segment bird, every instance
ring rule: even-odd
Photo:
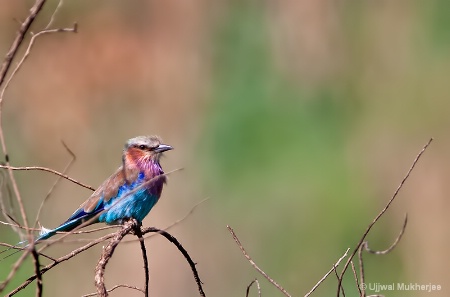
[[[163,144],[160,136],[152,136],[140,136],[127,140],[123,149],[122,160],[122,165],[94,191],[90,197],[76,209],[68,219],[57,227],[53,229],[42,228],[40,235],[36,238],[35,243],[48,239],[59,232],[70,232],[84,223],[82,227],[96,223],[105,223],[109,225],[123,224],[126,219],[135,219],[140,224],[160,198],[163,187],[167,179],[160,164],[160,158],[163,152],[174,149],[169,145]]]

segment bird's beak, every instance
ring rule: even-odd
[[[154,150],[155,152],[160,153],[165,151],[172,150],[173,148],[172,146],[163,144],[161,144],[156,148]]]

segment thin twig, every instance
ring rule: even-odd
[[[36,227],[40,217],[41,212],[45,204],[62,178],[63,177],[59,176],[57,178],[47,193],[47,194],[40,204],[36,217],[34,227]],[[75,161],[76,160],[76,156],[64,142],[65,141],[61,141],[63,146],[70,155],[71,159],[65,167],[62,173],[66,174],[68,170]]]
[[[350,262],[358,251],[360,247],[363,243],[368,234],[374,225],[388,209],[397,196],[399,192],[410,175],[412,171],[421,157],[433,140],[431,137],[430,139],[418,154],[414,160],[411,166],[404,177],[395,191],[393,195],[384,207],[369,225],[363,235],[345,264],[343,269],[339,275],[338,280],[337,297],[339,297],[342,285],[343,277],[350,263]]]
[[[0,174],[1,174],[0,183],[0,208],[3,215],[11,226],[14,226],[13,229],[14,231],[18,232],[18,230],[15,226],[17,223],[13,218],[11,213],[13,208],[11,202],[8,208],[9,209],[9,213],[8,214],[7,206],[4,200],[4,195],[10,195],[10,191],[3,191],[3,188],[7,188],[6,178],[6,174],[2,171]]]
[[[364,264],[363,262],[362,251],[366,243],[366,241],[364,241],[360,246],[358,250],[358,260],[359,266],[360,280],[360,284],[362,284],[361,288],[360,292],[361,291],[360,295],[361,297],[365,297],[366,295],[365,280]]]
[[[88,185],[82,183],[64,174],[52,169],[45,167],[36,166],[16,167],[8,165],[4,165],[0,164],[0,168],[4,168],[10,170],[14,170],[25,171],[32,170],[43,171],[47,172],[52,173],[72,182],[85,188],[94,191],[96,189]]]
[[[408,219],[406,213],[403,225],[401,230],[399,234],[395,240],[391,245],[391,246],[384,250],[380,251],[372,250],[370,249],[367,241],[365,242],[364,247],[365,251],[366,251],[373,254],[380,255],[388,254],[390,252],[397,246],[401,239],[406,229]]]
[[[227,225],[227,228],[243,254],[245,257],[254,268],[261,274],[273,285],[279,290],[286,296],[291,297],[291,295],[280,285],[269,276],[261,269],[255,263],[248,254],[240,242],[234,231],[231,227]]]
[[[141,230],[141,226],[140,224],[135,226],[134,227],[133,229],[135,234],[138,238],[140,243],[144,265],[145,279],[145,291],[144,293],[146,297],[150,296],[149,295],[149,281],[150,277],[149,275],[148,260],[147,255],[144,238],[143,238]]]
[[[252,285],[256,283],[257,287],[258,295],[258,297],[261,297],[261,290],[259,282],[256,278],[247,286],[246,293],[246,297],[248,297],[250,292],[250,287],[251,289]]]
[[[336,265],[335,267],[334,265],[333,270],[337,279],[339,280],[339,276],[337,271],[336,269]],[[341,289],[343,297],[347,296],[345,294],[345,292],[344,287],[342,285]]]
[[[29,254],[29,250],[26,250],[17,261],[16,261],[7,277],[4,281],[0,283],[0,292],[2,292],[11,280],[24,261]]]
[[[77,33],[77,23],[74,23],[72,28],[65,28],[47,29],[40,31],[37,33],[32,35],[26,51],[22,58],[18,63],[16,67],[11,74],[5,84],[0,94],[0,98],[3,98],[7,88],[8,88],[10,83],[20,69],[22,65],[31,53],[31,50],[35,42],[36,38],[37,38],[43,35],[57,33],[64,33],[68,32]]]
[[[338,267],[340,263],[347,255],[350,249],[349,247],[345,252],[338,260],[328,272],[322,277],[310,291],[306,294],[303,296],[307,297],[313,293],[317,288],[332,272],[336,270],[336,267]]]
[[[198,289],[200,296],[205,297],[205,293],[204,293],[201,280],[196,269],[196,265],[193,261],[188,253],[177,239],[169,233],[163,230],[156,228],[152,227],[148,227],[141,230],[143,235],[147,233],[154,232],[161,234],[163,236],[177,247],[178,249],[183,255],[187,261],[190,266],[195,280],[197,284]]]
[[[19,48],[22,43],[25,36],[31,25],[34,21],[38,14],[42,10],[44,3],[45,5],[46,0],[36,0],[35,4],[30,10],[30,14],[24,21],[21,25],[16,37],[4,59],[2,66],[0,69],[0,86],[3,84],[4,80],[13,60],[16,55]],[[1,103],[1,97],[0,99],[0,105]]]
[[[353,274],[356,284],[360,297],[361,295],[362,297],[361,286],[359,282],[355,266],[353,261],[351,261],[351,266]]]
[[[55,17],[62,6],[63,4],[63,0],[59,0],[58,4],[55,9],[51,17],[49,22],[45,28],[44,27],[45,31],[47,29],[53,24]]]
[[[162,229],[162,230],[166,231],[171,229],[175,226],[187,219],[194,211],[198,206],[208,200],[209,200],[209,197],[208,197],[195,204],[190,210],[188,213],[187,213],[181,218],[175,221],[168,226]],[[140,239],[132,239],[130,240],[126,240],[122,241],[122,244],[126,244],[135,242]],[[156,234],[152,234],[144,238],[147,239],[151,237],[156,236]]]
[[[33,260],[34,265],[34,269],[36,276],[36,297],[42,297],[43,286],[42,277],[40,270],[39,254],[37,253],[35,248],[33,244],[30,248],[31,248],[31,253]]]
[[[107,290],[108,293],[113,291],[118,288],[126,288],[133,289],[139,291],[143,293],[145,293],[144,290],[141,289],[137,287],[124,284],[120,284],[112,287],[112,288]],[[90,294],[82,295],[82,297],[87,297],[96,296],[99,294],[95,293],[88,293]]]
[[[41,269],[41,274],[43,274],[59,264],[68,260],[98,244],[113,237],[116,234],[112,233],[99,238],[94,240],[83,246],[79,248],[74,250],[68,254],[57,259],[53,262],[49,264]],[[12,296],[22,290],[26,287],[37,278],[36,273],[30,277],[23,283],[6,296]],[[23,253],[21,257],[25,257],[28,253]],[[43,255],[40,252],[38,253]]]
[[[14,41],[5,57],[0,70],[0,87],[5,88],[3,85],[8,71],[10,69],[12,62],[16,55],[20,46],[23,42],[25,36],[38,14],[42,9],[46,1],[44,0],[37,0],[30,10],[30,14],[21,25]],[[12,170],[8,168],[8,172],[15,196],[19,205],[21,215],[24,226],[28,228],[28,221],[21,196],[19,189]],[[0,142],[6,161],[6,165],[10,166],[8,152],[4,135],[2,122],[3,118],[3,96],[0,96]],[[28,235],[31,242],[32,236],[30,232]]]

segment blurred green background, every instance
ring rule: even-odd
[[[191,215],[171,230],[195,259],[207,296],[245,296],[246,286],[257,276],[264,296],[282,296],[247,263],[225,227],[231,225],[256,263],[294,296],[304,296],[349,246],[352,250],[372,219],[388,201],[422,146],[433,136],[435,140],[385,216],[367,237],[373,249],[386,249],[399,233],[405,213],[410,217],[404,238],[393,252],[384,256],[365,255],[366,282],[388,284],[399,282],[442,285],[441,291],[380,291],[387,296],[449,296],[448,273],[450,236],[448,215],[450,128],[450,18],[449,1],[205,1],[87,1],[65,2],[51,27],[69,27],[77,21],[80,33],[49,34],[37,40],[32,53],[4,95],[3,122],[12,165],[22,166],[39,165],[61,170],[71,158],[60,143],[63,139],[78,157],[68,174],[96,187],[119,165],[123,142],[140,134],[157,134],[175,148],[161,161],[166,171],[185,168],[171,175],[161,200],[143,224],[163,228],[185,215],[199,201],[209,196]],[[189,266],[176,249],[162,238],[148,239],[151,296],[198,296]],[[78,296],[95,291],[92,275],[102,247],[98,246],[44,274],[44,296]],[[137,244],[120,245],[106,272],[107,287],[121,283],[142,286],[144,278],[140,250]],[[65,181],[58,185],[38,222],[52,228],[66,219],[91,193]],[[15,172],[29,217],[34,219],[39,205],[56,177],[42,172]],[[0,53],[6,54],[18,27],[17,20],[23,20],[34,1],[0,1]],[[58,1],[49,1],[31,31],[38,32],[47,24]],[[336,292],[336,279],[331,276],[312,296],[333,296]],[[30,259],[8,287],[8,293],[30,275],[32,268]],[[13,243],[20,239],[9,228],[0,224],[1,241]],[[56,258],[81,244],[71,242],[47,251]],[[345,282],[346,296],[359,296],[350,271]],[[4,280],[17,256],[0,263],[0,279]],[[142,296],[139,292],[118,288],[111,296]],[[17,296],[34,296],[33,285]]]

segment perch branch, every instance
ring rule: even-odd
[[[104,272],[107,264],[111,258],[117,246],[126,234],[127,234],[134,228],[138,225],[137,220],[131,219],[124,223],[121,229],[117,232],[109,243],[104,249],[95,269],[95,283],[97,290],[97,294],[102,297],[109,296],[105,286],[104,281]]]

